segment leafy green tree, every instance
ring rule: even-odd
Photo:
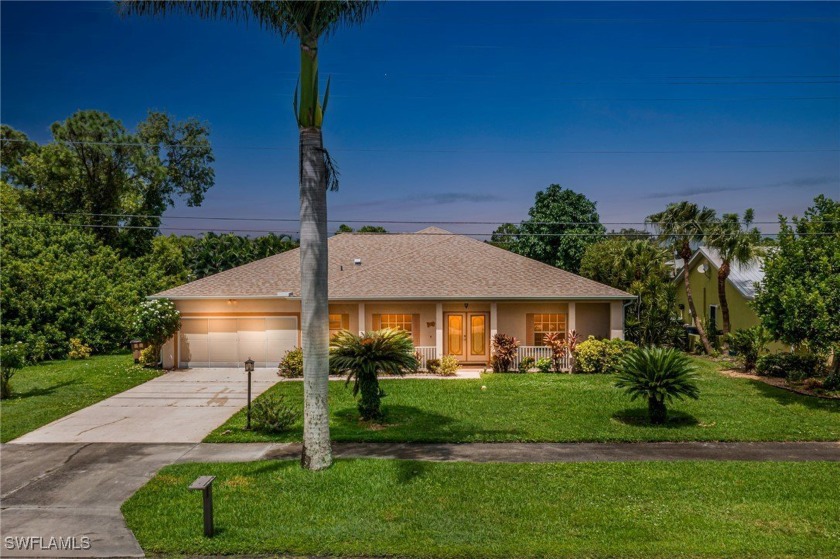
[[[664,211],[650,215],[647,219],[658,232],[658,241],[682,259],[686,270],[689,261],[693,254],[692,245],[696,245],[702,242],[707,234],[716,223],[716,214],[714,210],[704,207],[700,208],[696,204],[685,201],[668,204]],[[693,298],[690,282],[686,279],[684,284],[689,311],[704,348],[707,354],[712,354],[714,350],[709,340],[701,319],[697,313]]]
[[[260,26],[279,35],[281,39],[298,38],[300,47],[300,77],[293,104],[299,131],[300,166],[299,171],[300,193],[301,291],[301,328],[304,357],[304,418],[302,464],[306,469],[319,470],[331,466],[332,458],[329,431],[328,394],[329,366],[329,335],[327,225],[326,191],[338,187],[337,175],[328,152],[323,146],[322,127],[329,91],[329,80],[322,100],[319,93],[318,55],[319,41],[343,25],[362,24],[378,7],[377,1],[329,0],[246,2],[222,1],[135,1],[121,0],[120,4],[124,12],[130,14],[161,14],[181,12],[207,19],[240,20],[255,20]]]
[[[818,353],[829,352],[833,353],[833,375],[840,375],[840,281],[840,203],[820,194],[800,218],[794,217],[791,224],[781,215],[777,248],[768,252],[763,264],[764,280],[758,285],[754,305],[764,327],[768,329],[773,337],[793,346],[802,347]]]
[[[382,226],[365,225],[354,231],[356,232],[363,233],[387,233],[388,231]],[[353,228],[345,224],[341,224],[336,231],[336,233],[349,233],[354,232]]]
[[[529,211],[529,219],[521,223],[518,228],[518,235],[512,247],[514,252],[566,270],[575,273],[579,271],[581,259],[587,246],[602,239],[605,228],[599,221],[599,215],[596,210],[596,204],[581,194],[552,183],[546,190],[538,192],[535,197],[535,203]]]
[[[640,345],[681,345],[684,338],[684,331],[676,311],[676,289],[671,280],[671,268],[668,264],[668,253],[655,243],[647,240],[629,239],[622,237],[612,237],[588,246],[581,261],[580,275],[628,292],[637,296],[637,300],[626,307],[625,320],[625,332],[628,339]]]
[[[187,263],[195,280],[214,274],[289,250],[297,247],[297,243],[287,236],[280,236],[273,233],[264,236],[253,238],[237,235],[233,233],[218,234],[210,232],[203,235],[189,244],[186,255]]]
[[[512,223],[504,223],[497,228],[492,234],[489,243],[500,248],[511,251],[514,251],[519,233],[519,227]]]
[[[353,395],[361,394],[358,409],[363,420],[378,420],[382,418],[381,406],[381,398],[385,395],[380,388],[378,381],[378,374],[400,375],[417,370],[419,364],[416,358],[411,336],[406,331],[395,329],[385,329],[357,335],[347,331],[342,331],[333,336],[330,346],[330,367],[347,375],[347,383],[354,380]]]
[[[94,224],[93,230],[104,243],[126,255],[139,256],[149,251],[153,237],[157,234],[163,212],[181,198],[190,206],[200,205],[206,192],[214,184],[213,157],[206,126],[193,119],[175,121],[164,113],[150,112],[134,133],[128,131],[121,122],[100,111],[85,110],[51,126],[52,142],[42,146],[29,142],[2,142],[6,179],[21,191],[21,202],[30,212],[52,214],[60,220],[78,224]],[[25,139],[25,135],[7,127],[2,134],[19,140]],[[7,151],[7,146],[19,146]]]
[[[761,251],[760,247],[761,233],[757,228],[749,228],[754,219],[754,212],[751,208],[744,212],[743,219],[736,213],[723,214],[722,218],[711,228],[710,233],[706,235],[705,241],[706,245],[716,250],[719,254],[722,262],[717,275],[717,286],[723,322],[723,351],[728,353],[729,345],[729,336],[731,329],[730,315],[726,293],[726,281],[730,274],[732,265],[745,266],[755,262]]]
[[[342,224],[337,228],[336,233],[350,233],[354,231],[354,229],[346,224]]]
[[[699,399],[699,389],[696,383],[697,378],[696,369],[690,358],[680,351],[669,348],[638,348],[625,357],[616,376],[615,386],[625,391],[634,400],[645,397],[648,402],[648,414],[650,422],[654,424],[664,424],[667,419],[667,409],[666,404],[675,399],[682,400],[687,397],[693,399]]]

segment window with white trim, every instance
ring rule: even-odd
[[[566,336],[566,314],[543,313],[533,314],[533,337],[532,341],[534,346],[546,346],[544,339],[546,334],[553,333],[560,333],[564,340]]]

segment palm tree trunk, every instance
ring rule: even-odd
[[[314,127],[300,129],[300,234],[301,276],[301,323],[304,377],[304,421],[302,466],[311,470],[319,470],[329,467],[332,462],[329,428],[328,395],[329,370],[328,275],[326,176],[321,129]]]
[[[684,282],[687,301],[689,307],[689,311],[702,343],[706,354],[711,355],[713,350],[701,321],[697,313],[692,294],[690,283],[690,274],[687,266],[692,253],[689,248],[686,255],[686,250],[680,255],[684,261]]]
[[[726,294],[726,280],[730,272],[730,266],[728,262],[724,261],[721,266],[718,272],[718,293],[721,309],[723,328],[722,347],[725,355],[729,350],[728,335],[731,329],[729,309]]]

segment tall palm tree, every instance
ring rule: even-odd
[[[700,208],[697,204],[686,201],[668,204],[664,211],[648,216],[647,221],[653,225],[658,234],[658,240],[669,248],[683,260],[685,277],[684,284],[689,311],[706,353],[711,354],[713,349],[696,309],[693,298],[687,270],[688,263],[693,253],[692,244],[700,244],[716,222],[716,212],[712,209],[704,207]]]
[[[705,242],[707,246],[714,249],[720,254],[721,262],[717,276],[718,292],[722,315],[723,325],[723,338],[724,350],[728,350],[728,335],[731,330],[730,316],[726,294],[726,281],[731,272],[731,266],[735,264],[742,266],[751,264],[757,259],[760,249],[761,233],[756,227],[750,228],[754,219],[754,211],[750,208],[745,211],[741,220],[736,212],[724,214],[720,220],[706,237]]]
[[[327,36],[342,25],[360,24],[378,8],[378,2],[345,0],[271,1],[167,1],[121,0],[120,7],[124,14],[163,15],[170,13],[185,13],[207,19],[252,20],[285,40],[292,37],[298,38],[300,46],[300,77],[294,100],[295,115],[299,129],[299,147],[301,290],[301,326],[304,357],[304,425],[302,465],[308,469],[317,470],[329,467],[333,462],[329,434],[328,394],[329,346],[327,271],[327,219],[326,190],[337,188],[337,180],[328,154],[323,145],[321,128],[329,94],[328,82],[323,101],[319,100],[318,57],[318,39]]]

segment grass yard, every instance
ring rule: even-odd
[[[200,555],[243,554],[286,554],[307,556],[494,557],[680,558],[697,557],[840,557],[840,463],[693,462],[522,464],[443,463],[387,460],[340,460],[328,471],[313,473],[302,470],[296,461],[275,461],[232,464],[184,464],[167,467],[122,506],[127,522],[146,553]],[[217,475],[214,487],[216,534],[211,540],[202,536],[201,495],[186,488],[198,475]]]
[[[159,375],[160,371],[143,368],[134,364],[131,355],[93,356],[86,360],[49,361],[24,368],[17,372],[11,382],[14,393],[12,399],[0,401],[0,441],[6,442],[76,411],[149,380]]]
[[[718,373],[714,363],[698,359],[700,400],[678,402],[669,408],[669,423],[654,428],[646,423],[646,401],[634,402],[613,386],[613,377],[608,375],[508,374],[487,374],[480,380],[391,380],[380,383],[388,396],[382,401],[386,419],[382,425],[360,423],[354,399],[342,382],[330,382],[331,436],[336,441],[393,442],[498,442],[663,441],[777,441],[840,440],[840,401],[819,399],[795,394],[754,380],[729,378]],[[300,423],[283,435],[269,435],[245,430],[245,411],[236,414],[204,440],[211,442],[296,441],[301,439],[302,427]],[[302,382],[283,382],[270,389],[286,395],[289,402],[302,409]]]

